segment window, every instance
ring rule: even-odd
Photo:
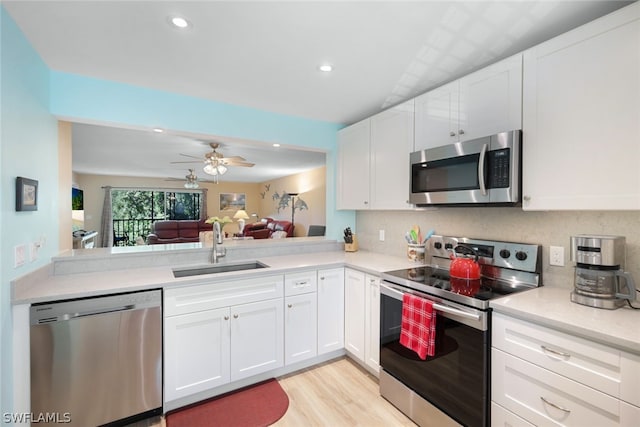
[[[184,191],[112,189],[112,212],[114,236],[114,244],[119,246],[134,245],[138,237],[145,239],[150,232],[152,224],[158,220],[200,220],[203,196],[201,191]]]

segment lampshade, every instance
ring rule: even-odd
[[[187,181],[186,183],[185,181],[184,187],[188,189],[195,189],[199,187],[199,184],[195,181]]]
[[[250,218],[249,217],[245,210],[239,210],[234,214],[233,218],[236,219],[241,219],[245,220]]]

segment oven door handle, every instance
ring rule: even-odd
[[[481,315],[467,312],[444,305],[432,301],[432,305],[435,310],[454,315],[464,317],[478,321],[481,320]],[[389,286],[385,284],[381,284],[380,287],[383,294],[398,300],[402,301],[404,293],[396,288]]]

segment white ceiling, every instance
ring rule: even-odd
[[[555,36],[629,3],[614,1],[384,1],[286,1],[8,1],[3,4],[47,65],[55,70],[121,82],[289,115],[338,123],[350,124],[409,98]],[[112,133],[98,127],[88,126],[74,131],[74,169],[120,171],[118,163],[109,163],[110,153],[137,151],[148,160],[157,135],[141,135],[129,130]],[[154,153],[154,161],[119,159],[119,163],[134,167],[135,173],[147,176],[167,175],[173,169],[160,167],[176,159],[176,141],[162,145],[166,158]],[[240,155],[257,164],[269,165],[268,152],[239,154],[244,141],[225,141],[228,145],[222,150],[226,156]],[[186,31],[174,30],[167,21],[174,13],[187,18],[194,26]],[[317,70],[321,62],[330,62],[335,70],[328,75]],[[187,151],[187,142],[180,139],[179,153]],[[151,162],[155,171],[144,171]],[[314,162],[302,156],[299,161]],[[99,148],[103,157],[94,156]]]

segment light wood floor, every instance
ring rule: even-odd
[[[274,426],[278,427],[325,426],[338,427],[365,426],[369,427],[380,426],[415,426],[415,424],[379,395],[377,379],[372,376],[348,358],[340,358],[278,379],[280,384],[290,399],[288,411]],[[164,418],[150,423],[138,423],[135,427],[165,427]]]

